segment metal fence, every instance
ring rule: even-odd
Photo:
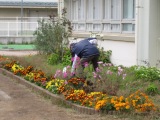
[[[24,18],[18,17],[9,17],[1,18],[0,16],[0,37],[16,37],[29,36],[33,36],[34,31],[37,29],[38,25],[38,20],[42,20],[43,19],[47,20],[50,18],[46,17],[22,17]]]

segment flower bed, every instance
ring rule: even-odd
[[[46,91],[48,91],[50,94],[53,93],[59,96],[63,96],[63,97],[59,99],[65,98],[61,101],[69,101],[68,104],[75,107],[75,109],[79,110],[85,112],[83,111],[89,110],[94,111],[93,113],[102,111],[111,112],[115,111],[126,112],[136,112],[140,113],[145,112],[155,111],[158,109],[157,108],[147,95],[139,90],[135,92],[127,97],[121,96],[110,96],[104,93],[100,92],[86,92],[85,90],[81,89],[83,85],[84,86],[87,85],[85,80],[83,79],[74,77],[67,80],[59,79],[56,78],[52,76],[50,77],[46,77],[44,72],[40,70],[36,70],[31,66],[29,66],[25,68],[22,66],[16,63],[16,61],[12,61],[8,63],[6,63],[3,67],[3,68],[11,72],[15,75],[17,75],[21,77],[19,78],[24,78],[27,82],[36,84],[38,86]],[[71,103],[75,103],[76,104],[71,104]]]

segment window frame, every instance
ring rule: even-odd
[[[71,19],[71,23],[72,21],[73,25],[76,24],[78,25],[78,28],[77,29],[73,29],[73,31],[80,32],[84,31],[83,32],[94,31],[102,33],[131,33],[134,34],[135,32],[135,1],[137,0],[132,0],[133,2],[133,10],[130,11],[133,11],[133,19],[131,18],[124,18],[124,6],[123,2],[126,0],[118,0],[119,1],[118,5],[116,2],[117,0],[112,1],[113,0],[98,0],[99,1],[99,5],[97,8],[97,9],[99,8],[99,15],[98,19],[94,19],[94,15],[93,10],[92,8],[93,6],[93,2],[97,0],[81,0],[84,2],[84,19],[76,19],[78,20]],[[115,8],[116,9],[114,10],[119,12],[118,15],[115,11],[115,14],[114,18],[118,17],[117,18],[119,19],[113,19],[112,15],[114,14],[112,8],[112,4],[115,4],[115,7],[119,5],[118,10]],[[123,27],[124,27],[125,24],[129,24],[128,25],[132,24],[132,30],[128,31],[127,30],[125,31]],[[72,2],[75,1],[82,1],[80,0],[70,0],[71,7],[70,8],[71,10],[69,11],[73,11],[72,8],[73,10]],[[107,23],[110,27],[105,30],[105,25],[107,25]],[[106,4],[109,3],[108,8],[104,8],[105,4]],[[114,30],[112,26],[119,28],[120,29],[115,30],[117,29]],[[108,16],[107,14],[104,10],[108,10]],[[89,8],[87,7],[90,5],[92,6],[91,8]],[[97,24],[97,28],[94,29],[94,25],[95,27]],[[82,28],[82,23],[83,25],[83,29],[78,29],[81,28]],[[71,13],[71,18],[73,18],[73,16]],[[90,27],[87,26],[89,25]],[[86,29],[89,28],[91,29]],[[116,31],[118,30],[118,32]],[[79,11],[78,12],[79,14]],[[96,13],[95,14],[96,16]]]

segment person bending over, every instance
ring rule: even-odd
[[[78,73],[81,78],[84,78],[83,72],[84,66],[85,68],[85,63],[89,63],[91,62],[93,66],[95,72],[96,70],[96,69],[98,66],[98,60],[100,53],[97,47],[96,48],[97,42],[95,38],[90,38],[82,40],[77,43],[72,43],[70,46],[71,53],[74,58],[72,65],[71,73],[74,75],[75,73],[75,67],[77,63],[77,57],[81,58],[80,59],[80,65],[78,66],[79,70]]]

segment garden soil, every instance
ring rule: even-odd
[[[97,114],[93,115],[82,114],[70,108],[66,108],[65,106],[52,103],[49,99],[47,99],[40,95],[32,91],[28,88],[16,82],[12,79],[6,76],[7,75],[0,74],[0,120],[107,120],[112,120],[115,118],[116,120],[118,119],[113,116],[109,115],[104,116],[100,115]],[[18,56],[23,55],[29,55],[36,54],[36,51],[0,51],[0,55]]]

